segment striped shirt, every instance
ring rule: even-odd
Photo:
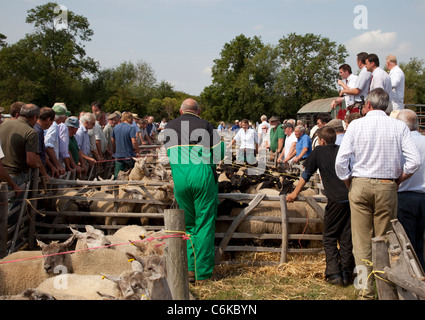
[[[391,179],[398,179],[402,173],[409,174],[414,173],[421,165],[421,158],[412,138],[408,127],[402,122],[386,115],[384,111],[376,110],[372,110],[367,113],[365,117],[352,122],[348,128],[342,141],[336,160],[335,168],[337,176],[342,180],[347,180],[353,177]],[[406,161],[402,164],[403,156]]]

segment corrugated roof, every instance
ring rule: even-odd
[[[334,100],[338,97],[333,97],[335,98],[329,98],[316,100],[309,103],[302,107],[298,112],[298,114],[312,113],[331,112],[332,110],[331,105],[333,100]]]

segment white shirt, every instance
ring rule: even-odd
[[[381,68],[379,67],[374,70],[372,74],[372,78],[370,87],[370,91],[375,89],[377,88],[381,88],[385,90],[388,94],[390,97],[392,93],[392,90],[391,79],[387,72],[386,72]]]
[[[284,158],[285,160],[288,156],[290,151],[291,151],[291,146],[292,148],[293,143],[297,143],[297,136],[296,138],[294,131],[290,136],[286,137],[284,145]]]
[[[392,92],[391,90],[390,100],[395,102],[402,108],[404,108],[404,103],[405,81],[405,75],[401,68],[397,65],[391,69],[391,70],[389,74],[391,80]]]
[[[353,74],[351,74],[345,81],[346,85],[350,88],[356,88],[357,80],[358,76]],[[353,105],[355,102],[355,96],[353,95],[345,94],[344,98],[347,107]]]
[[[335,168],[337,176],[342,180],[347,180],[354,177],[390,179],[395,179],[399,178],[403,171],[407,174],[414,173],[421,165],[421,158],[411,136],[410,131],[405,123],[401,121],[388,116],[384,111],[378,110],[372,110],[367,113],[366,116],[350,123],[340,146],[336,159]],[[407,160],[402,166],[402,156]]]
[[[258,127],[258,134],[262,134],[262,128],[265,126],[268,128],[266,129],[270,129],[270,125],[267,121],[263,121]]]
[[[402,182],[399,187],[398,192],[408,191],[412,191],[420,193],[425,193],[425,136],[421,135],[418,131],[411,131],[411,135],[414,142],[418,150],[421,157],[422,162],[422,166],[408,179]],[[403,158],[403,164],[405,161]]]
[[[255,149],[255,143],[259,144],[258,143],[258,135],[257,131],[253,129],[248,129],[246,132],[245,130],[241,128],[235,136],[234,139],[240,147],[240,149]]]
[[[355,96],[355,101],[357,102],[361,102],[361,96],[363,96],[366,100],[369,90],[370,79],[372,74],[368,71],[366,67],[363,67],[360,73],[357,78],[356,86],[355,87],[360,90],[359,94]]]

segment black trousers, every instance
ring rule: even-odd
[[[355,265],[354,262],[352,239],[351,234],[351,218],[349,202],[348,201],[343,203],[328,201],[325,211],[323,237],[323,243],[326,256],[326,269],[325,273],[326,277],[339,273],[346,272],[350,274],[352,273]]]
[[[425,219],[425,194],[421,193],[407,191],[407,192],[398,192],[398,212],[397,217],[404,229],[418,257],[423,269],[425,269],[424,252],[424,241]]]

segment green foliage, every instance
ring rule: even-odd
[[[282,117],[294,117],[299,108],[314,99],[336,95],[335,86],[338,74],[338,67],[344,60],[347,55],[345,47],[320,36],[309,34],[303,36],[291,34],[281,39],[277,46],[263,44],[258,36],[251,39],[241,35],[224,46],[220,58],[214,61],[215,65],[212,69],[213,84],[205,89],[202,95],[202,100],[208,107],[208,115],[216,121],[233,121],[234,119],[247,118],[257,122],[262,114],[270,115],[278,115]]]
[[[90,41],[93,33],[86,18],[71,12],[67,13],[68,28],[55,29],[54,20],[57,15],[54,10],[58,5],[54,3],[46,3],[28,11],[26,22],[34,25],[34,32],[27,35],[15,44],[3,47],[0,53],[1,68],[0,75],[0,83],[4,85],[0,91],[0,96],[3,104],[19,100],[36,103],[42,106],[51,105],[57,101],[73,98],[76,90],[82,88],[80,83],[85,74],[91,74],[97,71],[99,64],[87,56],[82,42]]]
[[[400,68],[404,71],[405,75],[405,104],[423,104],[425,101],[425,69],[424,60],[416,58],[411,58],[408,63],[400,63]]]

